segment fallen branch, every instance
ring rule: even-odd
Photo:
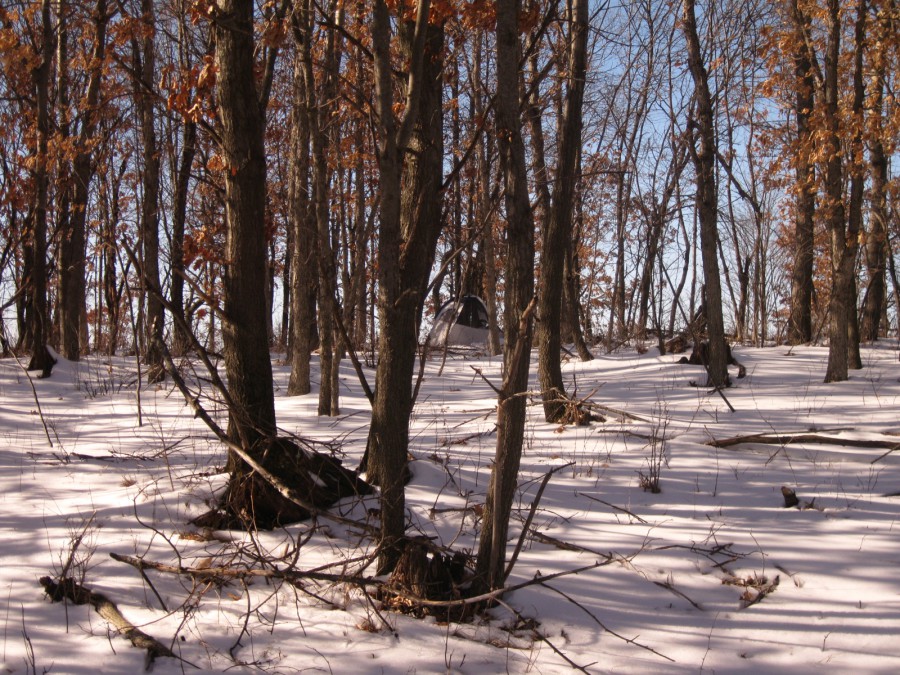
[[[220,581],[243,580],[254,578],[283,580],[293,584],[306,580],[320,581],[336,583],[351,583],[362,587],[369,586],[381,587],[385,581],[374,578],[351,575],[326,573],[312,570],[306,571],[288,569],[282,570],[275,568],[270,569],[229,567],[225,566],[196,568],[173,565],[147,560],[143,558],[111,552],[110,557],[117,561],[130,565],[140,571],[153,570],[162,573],[181,575],[203,580],[216,580]]]
[[[100,616],[111,624],[137,648],[148,650],[144,669],[148,671],[157,657],[169,657],[178,659],[188,663],[173,653],[170,649],[129,622],[121,613],[115,604],[102,594],[94,592],[78,584],[72,580],[64,578],[59,582],[53,581],[50,577],[44,576],[39,581],[47,594],[55,603],[65,599],[77,605],[90,604]]]
[[[558,539],[536,530],[531,529],[532,538],[542,543],[554,546],[562,550],[587,553],[612,561],[614,557],[611,553],[605,553],[576,544]]]
[[[801,443],[808,443],[859,448],[871,448],[880,449],[887,448],[886,452],[870,462],[875,463],[892,453],[900,449],[900,443],[877,439],[852,439],[829,436],[808,432],[801,432],[794,434],[778,434],[762,433],[736,436],[724,439],[714,439],[706,443],[710,446],[720,448],[726,448],[745,443],[752,443],[786,445]]]
[[[155,562],[133,556],[110,553],[110,557],[117,561],[125,563],[140,569],[151,569],[161,572],[188,576],[198,579],[235,580],[253,578],[286,580],[291,583],[297,583],[304,580],[325,581],[335,583],[346,583],[364,587],[373,587],[424,607],[455,607],[476,604],[494,600],[508,593],[558,578],[577,574],[611,564],[615,559],[609,556],[592,564],[543,576],[539,574],[529,580],[501,588],[474,596],[450,600],[430,600],[391,586],[382,579],[341,574],[331,574],[313,571],[223,567],[191,568]]]
[[[589,499],[605,505],[617,511],[623,512],[643,524],[647,524],[647,521],[631,511],[622,507],[617,506],[611,503],[584,493],[577,493],[581,496],[587,497]]]
[[[617,416],[637,421],[652,423],[652,419],[634,414],[623,410],[600,404],[588,401],[585,401],[583,404],[586,408],[604,411]]]

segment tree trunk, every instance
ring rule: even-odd
[[[176,315],[173,325],[173,350],[175,354],[183,354],[189,349],[190,337],[186,334],[187,322],[184,307],[184,280],[182,276],[185,272],[184,255],[184,240],[186,228],[187,200],[190,183],[190,175],[197,147],[197,123],[186,119],[183,124],[181,149],[173,199],[171,258],[170,303],[172,313]]]
[[[230,412],[229,435],[244,448],[252,449],[260,438],[275,435],[274,389],[266,330],[265,309],[267,249],[265,227],[266,169],[263,139],[264,125],[255,87],[254,72],[253,3],[243,0],[221,0],[214,25],[218,74],[218,112],[222,124],[221,147],[226,165],[225,177],[226,257],[229,264],[224,267],[223,282],[224,293],[222,330],[228,386],[235,406]],[[233,455],[229,463],[234,483],[248,468]]]
[[[518,28],[520,5],[519,0],[497,0],[497,75],[496,120],[498,146],[505,182],[508,252],[506,260],[504,369],[505,376],[498,403],[496,456],[486,497],[476,565],[476,585],[488,589],[502,588],[505,578],[505,554],[510,515],[517,481],[524,436],[527,400],[520,394],[527,389],[532,338],[530,309],[534,293],[534,218],[530,207],[524,142],[522,137],[518,88],[519,39]]]
[[[40,57],[31,74],[35,96],[36,114],[36,143],[33,153],[32,179],[34,187],[34,201],[29,216],[29,228],[26,251],[26,277],[24,282],[28,288],[26,304],[26,347],[33,351],[27,370],[41,370],[43,377],[49,377],[54,361],[46,347],[50,332],[50,323],[47,299],[47,218],[49,185],[48,158],[48,144],[50,132],[49,89],[55,42],[54,31],[51,18],[51,0],[43,0],[41,6],[42,43]]]
[[[804,36],[809,26],[809,17],[803,14],[796,0],[792,0],[790,4],[792,18],[794,23],[796,50],[793,57],[797,89],[794,110],[797,126],[796,151],[794,159],[796,180],[794,242],[795,247],[792,271],[791,300],[787,342],[794,345],[812,341],[813,250],[814,224],[816,190],[815,185],[815,166],[811,158],[813,143],[810,119],[815,103],[815,82],[809,47]]]
[[[391,571],[399,559],[406,518],[404,489],[412,398],[412,386],[419,322],[441,223],[442,126],[441,108],[443,27],[428,24],[429,0],[418,1],[415,27],[408,22],[401,25],[401,48],[409,66],[406,108],[399,126],[394,118],[392,84],[390,13],[384,0],[376,0],[371,26],[375,61],[376,101],[380,199],[380,226],[378,246],[379,298],[379,355],[367,457],[368,476],[381,487],[381,537],[378,570],[380,574]],[[406,174],[401,188],[404,158],[406,154]]]
[[[832,280],[830,304],[829,353],[825,383],[848,380],[850,346],[851,313],[856,311],[853,289],[856,257],[858,220],[853,213],[857,199],[861,200],[861,194],[854,194],[853,190],[860,190],[862,186],[851,181],[851,219],[847,219],[843,198],[844,165],[841,150],[841,132],[839,116],[840,22],[840,3],[836,0],[829,0],[827,16],[827,43],[824,64],[824,141],[826,145],[825,190],[828,212],[826,224],[830,234],[832,261]],[[857,59],[861,59],[862,37],[859,30],[864,30],[865,0],[860,0],[857,24]]]
[[[307,53],[304,63],[305,91],[307,99],[306,109],[309,121],[312,161],[312,215],[315,219],[317,236],[317,267],[319,276],[318,293],[318,317],[320,348],[320,384],[318,406],[318,415],[331,416],[339,415],[338,392],[339,345],[336,339],[336,302],[337,286],[335,257],[331,242],[331,223],[329,197],[330,173],[327,160],[328,139],[337,70],[335,39],[336,30],[328,31],[324,69],[324,80],[317,83],[314,76],[311,52]],[[308,25],[312,26],[314,4],[309,2],[306,10],[309,14]],[[328,18],[329,24],[334,22],[334,15]],[[311,49],[309,39],[305,48]]]
[[[586,0],[573,0],[571,8],[571,28],[567,78],[567,88],[561,122],[559,153],[556,175],[553,185],[553,196],[548,218],[542,231],[541,272],[538,290],[537,321],[535,336],[539,358],[538,373],[546,422],[559,422],[567,410],[563,400],[566,396],[560,364],[561,338],[561,309],[563,301],[563,276],[567,251],[571,245],[575,188],[578,182],[578,154],[581,143],[582,114],[587,58],[588,9]]]
[[[873,342],[879,338],[881,322],[886,300],[886,257],[888,253],[887,236],[889,217],[887,194],[889,175],[889,164],[885,147],[884,95],[885,89],[885,72],[888,66],[886,54],[880,49],[875,51],[872,60],[872,110],[871,114],[873,131],[870,143],[871,185],[870,189],[871,211],[869,230],[865,239],[865,258],[868,276],[868,281],[864,297],[862,322],[860,332],[861,339],[867,342]],[[891,28],[888,16],[880,15],[875,27],[881,35],[889,34]]]
[[[488,315],[488,336],[487,353],[492,356],[500,354],[502,349],[497,318],[497,286],[496,247],[491,189],[491,137],[487,134],[483,134],[480,140],[477,166],[476,221],[482,229],[480,245],[484,252],[484,276],[483,280],[484,298]],[[475,115],[479,120],[486,115],[482,83],[484,32],[479,32],[475,39],[475,46],[473,74],[474,104]]]
[[[140,234],[142,249],[142,286],[145,291],[147,311],[145,325],[147,344],[146,361],[148,365],[147,378],[148,383],[161,382],[165,377],[162,355],[155,345],[162,339],[164,327],[164,310],[161,298],[158,294],[160,288],[159,259],[159,222],[160,162],[155,125],[154,96],[146,90],[155,83],[155,47],[152,27],[155,16],[154,0],[141,0],[142,18],[149,25],[139,44],[136,39],[133,45],[135,70],[139,77],[134,83],[135,104],[139,113],[143,156],[142,186],[143,190],[140,224]]]
[[[683,0],[683,27],[687,41],[688,61],[695,87],[694,92],[695,112],[699,138],[699,148],[694,140],[692,151],[696,174],[697,194],[696,204],[700,226],[701,250],[705,287],[706,314],[709,343],[708,386],[718,387],[727,386],[728,380],[726,347],[722,312],[721,287],[717,251],[717,213],[718,207],[715,169],[716,157],[715,132],[712,100],[709,88],[707,71],[703,63],[696,22],[694,0]]]
[[[103,269],[103,296],[106,306],[106,323],[107,327],[106,352],[109,356],[115,355],[118,346],[122,305],[121,300],[125,284],[119,280],[118,272],[119,258],[116,246],[116,241],[120,217],[120,202],[119,198],[122,178],[128,166],[128,161],[123,161],[117,171],[108,170],[101,180],[100,198],[101,202],[101,226]],[[127,278],[128,273],[127,268],[123,272],[123,277]]]
[[[867,0],[859,0],[857,8],[853,78],[853,94],[852,111],[854,122],[850,142],[851,155],[849,164],[850,184],[846,247],[846,255],[851,259],[846,262],[848,269],[848,368],[858,370],[863,368],[860,351],[860,336],[859,317],[857,309],[857,288],[856,269],[859,235],[862,229],[865,182],[866,174],[865,165],[864,116],[865,90],[864,75],[864,53],[866,40],[867,18]]]
[[[583,212],[583,195],[578,193],[575,200],[573,233],[566,252],[564,271],[563,313],[561,317],[561,334],[573,342],[580,359],[584,362],[590,361],[594,358],[588,347],[584,333],[590,330],[590,320],[581,303],[581,267],[579,253],[582,243],[584,219]],[[576,172],[580,177],[582,170],[582,153],[579,147]]]
[[[313,348],[313,333],[309,327],[315,322],[315,301],[316,229],[310,207],[309,167],[310,163],[309,142],[310,133],[305,78],[306,61],[310,58],[309,46],[311,26],[309,12],[295,12],[292,18],[296,48],[293,83],[293,98],[291,138],[292,147],[290,171],[290,226],[293,230],[291,241],[292,271],[291,315],[291,371],[287,392],[289,396],[304,395],[311,391],[310,372],[310,354]]]

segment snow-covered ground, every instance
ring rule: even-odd
[[[168,384],[135,392],[133,360],[90,358],[79,364],[60,362],[50,379],[29,381],[15,360],[0,360],[0,673],[138,673],[145,658],[89,607],[51,603],[37,580],[63,570],[117,604],[124,617],[182,657],[158,659],[153,672],[513,673],[597,672],[900,672],[900,485],[900,452],[887,453],[900,439],[900,369],[895,345],[863,349],[864,368],[844,383],[823,385],[827,349],[815,347],[736,350],[749,372],[723,398],[689,384],[703,378],[698,367],[676,364],[676,357],[626,352],[563,365],[570,390],[612,410],[604,423],[561,428],[543,423],[540,406],[531,407],[509,550],[511,554],[543,476],[552,468],[572,463],[550,478],[509,584],[604,562],[602,566],[517,590],[481,621],[457,625],[385,612],[354,587],[308,582],[303,588],[263,581],[216,584],[129,566],[111,559],[109,552],[194,568],[227,565],[261,568],[263,558],[283,569],[353,572],[372,545],[359,530],[325,522],[308,540],[309,523],[260,534],[199,532],[188,524],[223,483],[224,451]],[[472,549],[494,449],[494,394],[472,367],[499,381],[499,359],[450,357],[439,375],[440,359],[428,362],[412,427],[413,478],[407,489],[410,529],[456,549]],[[340,418],[316,418],[316,395],[288,398],[288,368],[275,360],[278,422],[285,432],[336,443],[354,467],[364,450],[369,410],[349,363],[344,363]],[[881,444],[745,443],[716,448],[708,442],[746,434],[810,434]],[[654,450],[661,455],[659,494],[644,490]],[[364,521],[377,499],[340,507],[344,514]],[[781,486],[795,490],[801,508],[785,508]]]

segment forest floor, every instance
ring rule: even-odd
[[[596,403],[606,422],[564,427],[543,423],[541,406],[531,405],[509,549],[511,555],[545,474],[554,469],[529,527],[508,584],[528,583],[476,621],[460,623],[387,612],[355,585],[324,580],[292,584],[271,578],[142,571],[109,557],[112,553],[192,570],[319,571],[332,576],[356,571],[374,545],[363,528],[333,522],[303,523],[272,532],[203,532],[189,525],[224,483],[225,452],[168,383],[135,391],[134,359],[93,357],[77,364],[60,360],[50,379],[30,381],[14,359],[0,359],[0,673],[137,673],[146,657],[92,608],[49,600],[38,580],[62,572],[114,603],[123,617],[178,655],[157,659],[153,672],[420,673],[699,672],[900,672],[900,450],[900,367],[895,343],[863,349],[864,368],[844,383],[824,385],[826,347],[736,349],[749,374],[721,396],[690,384],[704,379],[700,368],[676,363],[678,356],[624,352],[563,364],[569,390]],[[501,359],[451,354],[442,369],[439,357],[427,363],[411,431],[412,479],[406,491],[410,530],[459,551],[474,548],[494,450],[495,394],[473,368],[498,383]],[[348,362],[343,363],[340,417],[316,417],[316,394],[287,398],[288,366],[275,359],[277,421],[285,433],[324,442],[354,468],[364,451],[370,409]],[[373,521],[377,497],[343,502],[337,510],[351,519]],[[795,492],[799,504],[787,509],[782,486]],[[541,583],[536,578],[572,572]],[[658,478],[659,493],[646,489]]]

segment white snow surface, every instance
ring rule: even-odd
[[[900,441],[900,365],[895,344],[863,349],[864,368],[842,383],[822,384],[828,352],[824,347],[736,349],[749,374],[724,393],[728,401],[690,383],[705,380],[699,367],[677,364],[677,356],[623,352],[562,366],[569,392],[626,414],[605,412],[606,422],[564,427],[544,423],[540,404],[529,406],[526,439],[508,549],[511,555],[544,475],[555,466],[572,464],[550,478],[508,584],[604,562],[608,564],[509,592],[501,605],[472,623],[448,623],[382,611],[355,586],[309,582],[302,589],[270,582],[210,584],[114,561],[111,552],[172,565],[264,567],[253,556],[284,569],[354,572],[375,544],[352,527],[322,521],[310,537],[310,522],[270,532],[200,532],[189,524],[224,484],[225,451],[169,384],[141,388],[139,421],[134,359],[91,357],[77,364],[61,360],[47,380],[29,380],[15,359],[0,359],[0,673],[138,673],[146,657],[89,607],[50,602],[37,580],[60,573],[81,535],[68,574],[114,602],[126,618],[181,656],[156,660],[152,672],[495,673],[627,672],[632,673],[893,673],[900,672],[900,453],[888,451]],[[406,491],[410,530],[456,550],[476,547],[479,506],[483,501],[495,447],[496,396],[483,378],[499,385],[501,360],[450,355],[442,369],[439,357],[427,363],[411,429],[412,479]],[[274,359],[278,423],[285,433],[336,444],[347,466],[356,467],[365,447],[370,409],[348,361],[342,363],[340,417],[316,417],[317,394],[287,397],[288,366]],[[716,449],[707,442],[745,434],[795,434],[813,431],[833,437],[884,441],[882,446],[747,443]],[[652,447],[665,452],[658,495],[641,488]],[[374,523],[377,497],[340,503],[337,512]],[[784,508],[781,486],[795,489],[801,508]],[[755,585],[770,589],[757,603]],[[222,406],[210,408],[223,421]]]

